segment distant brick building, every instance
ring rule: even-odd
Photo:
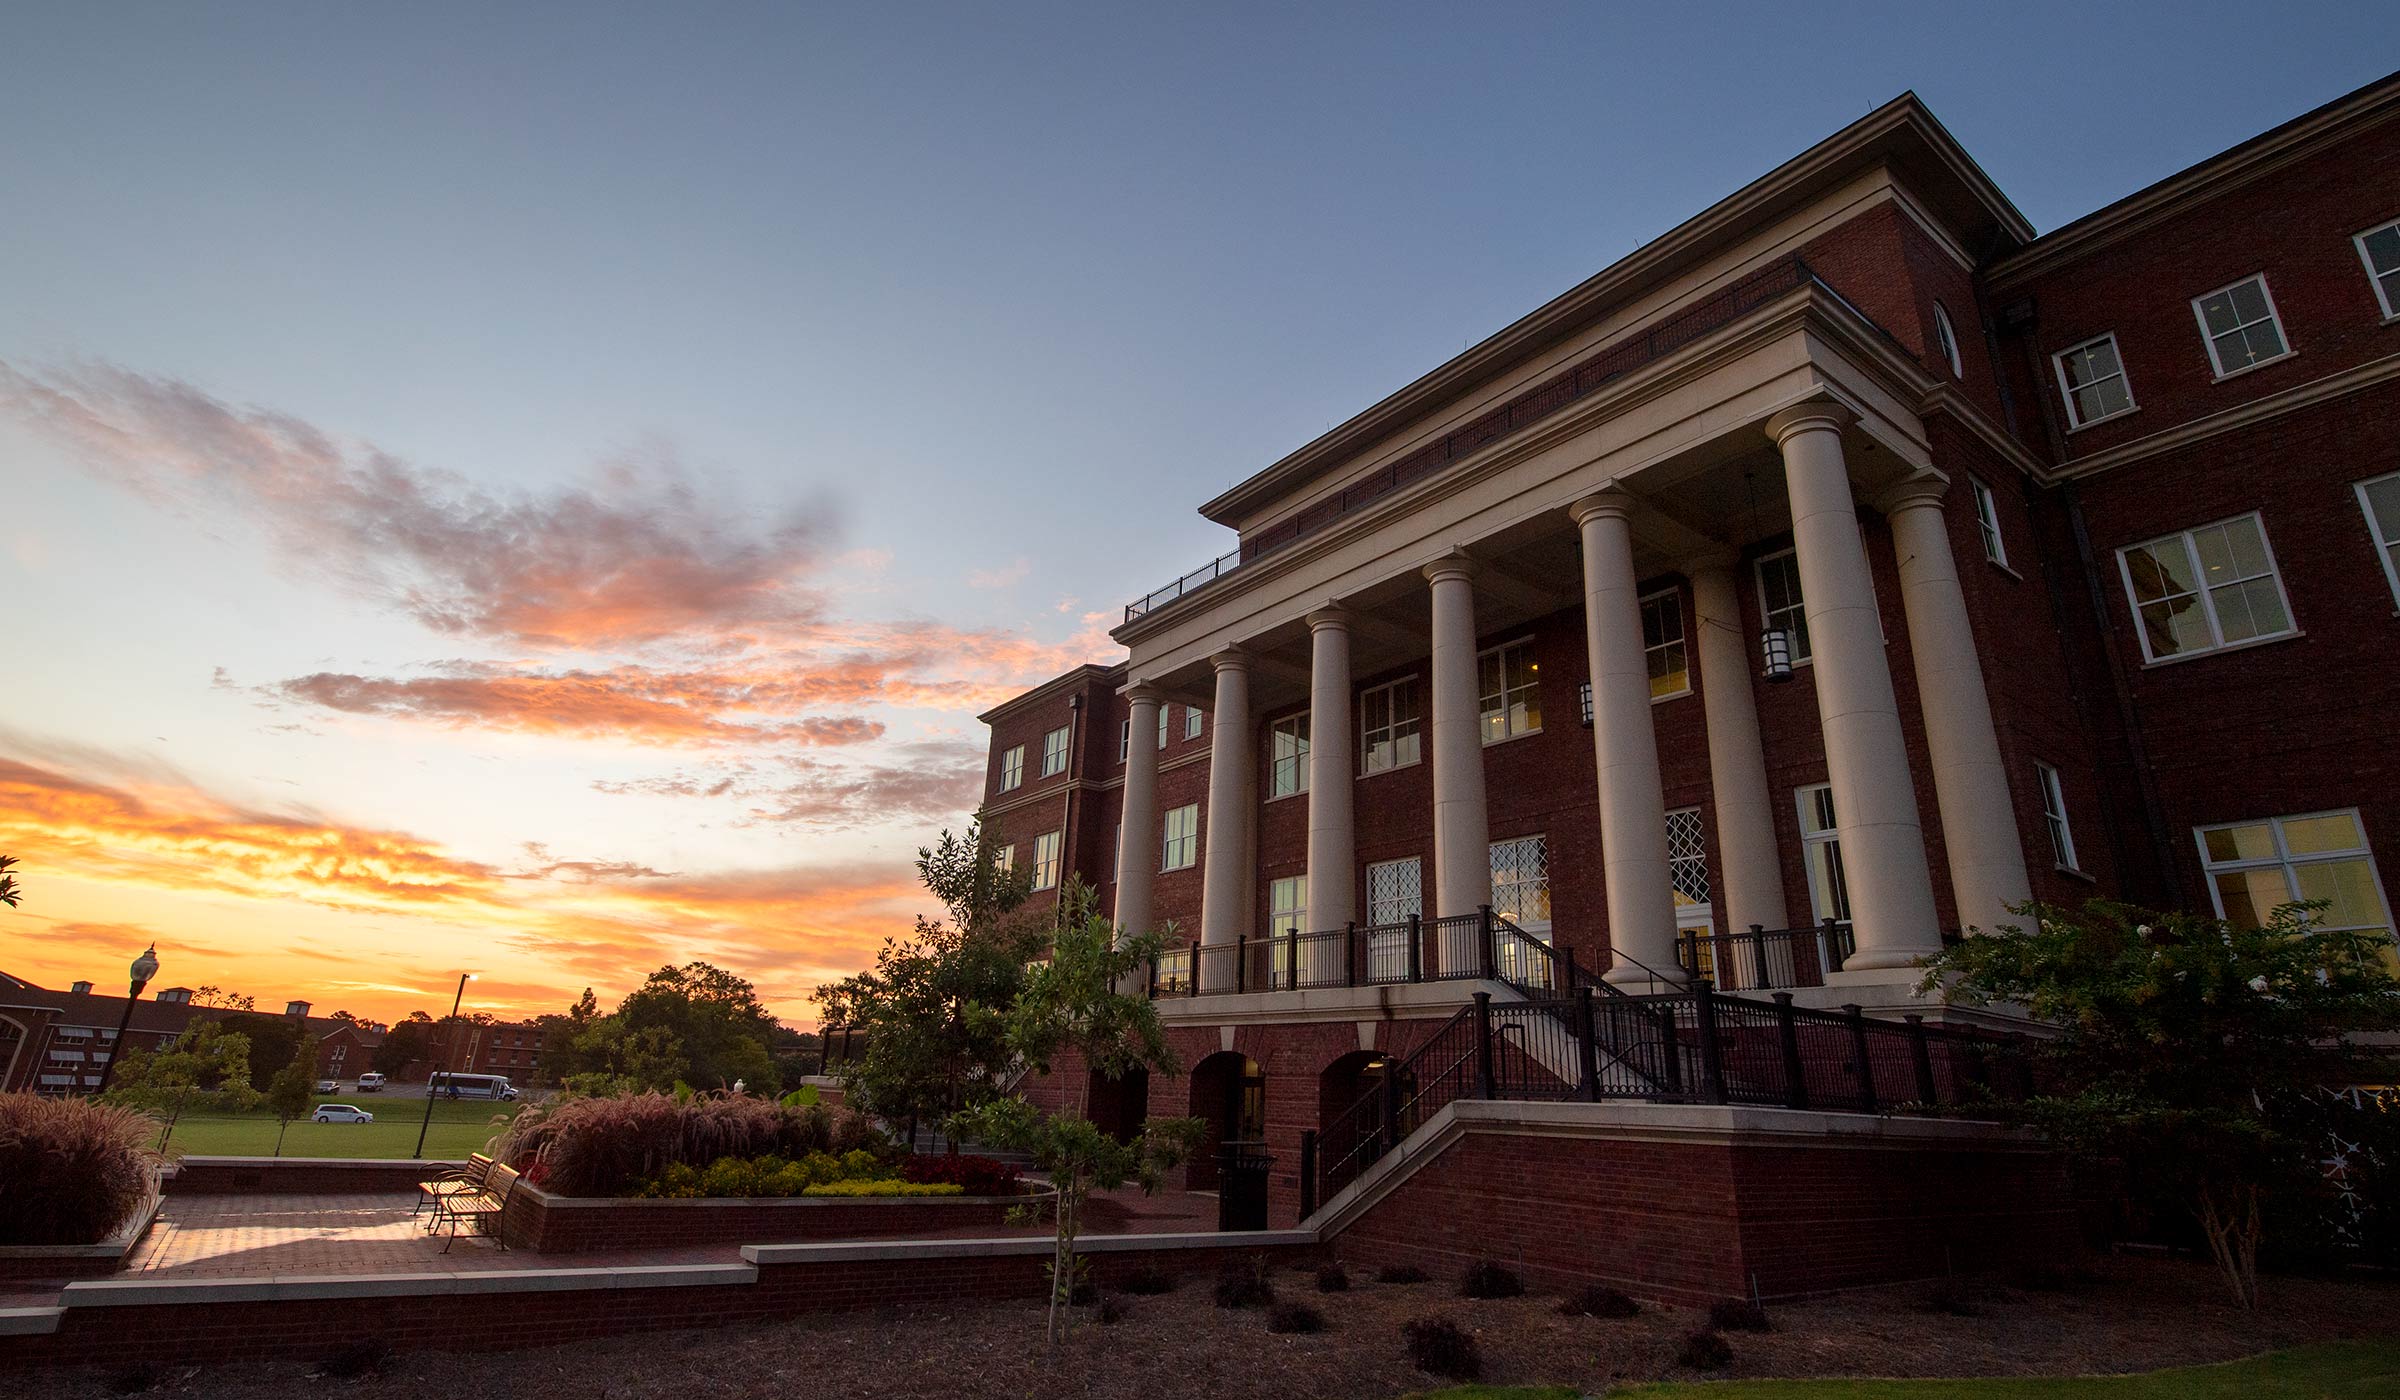
[[[126,997],[96,994],[91,983],[78,981],[67,992],[53,991],[0,972],[0,1092],[25,1091],[64,1095],[95,1091],[115,1046],[118,1023],[126,1009]],[[282,1014],[303,1022],[307,1034],[317,1039],[317,1074],[323,1078],[353,1077],[366,1070],[382,1033],[354,1022],[312,1015],[309,1002],[288,1001]],[[152,1050],[172,1043],[194,1021],[235,1014],[226,1008],[194,1006],[190,989],[177,987],[135,1002],[126,1034],[128,1045]]]
[[[1912,94],[1889,103],[1202,507],[1239,537],[1224,556],[1124,609],[1125,663],[1076,670],[991,710],[986,832],[1046,898],[1075,873],[1125,925],[1173,924],[1185,946],[1157,969],[1162,1009],[1192,1071],[1124,1111],[1192,1112],[1277,1154],[1277,1212],[1293,1212],[1296,1150],[1482,988],[1505,1000],[1588,974],[1637,993],[1705,975],[1723,990],[1965,1023],[1998,1019],[1916,991],[1918,960],[2021,903],[2106,895],[2254,920],[2292,898],[2329,898],[2332,924],[2391,933],[2382,865],[2400,861],[2400,619],[2400,76],[2369,86],[2043,236]]]

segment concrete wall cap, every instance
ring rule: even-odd
[[[0,1336],[48,1335],[57,1331],[64,1313],[64,1307],[47,1306],[43,1307],[16,1307],[0,1308]]]
[[[1048,1237],[1014,1237],[967,1240],[879,1241],[745,1246],[741,1254],[751,1263],[764,1266],[815,1263],[861,1262],[1014,1256],[1045,1257],[1055,1250],[1055,1241]],[[1310,1229],[1235,1232],[1136,1234],[1081,1237],[1077,1242],[1078,1253],[1115,1253],[1160,1250],[1235,1250],[1313,1244],[1318,1236]]]

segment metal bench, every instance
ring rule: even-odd
[[[471,1154],[465,1169],[447,1173],[436,1179],[417,1182],[419,1196],[412,1208],[412,1217],[430,1206],[436,1207],[435,1216],[439,1218],[438,1203],[448,1196],[474,1193],[482,1191],[496,1162],[484,1153]]]
[[[499,1241],[503,1249],[507,1248],[497,1229],[508,1200],[520,1178],[520,1173],[508,1166],[495,1163],[489,1171],[483,1188],[477,1191],[448,1194],[437,1198],[434,1231],[438,1232],[446,1222],[451,1232],[442,1252],[448,1253],[462,1227],[471,1228],[477,1233]]]

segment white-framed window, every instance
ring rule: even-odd
[[[1989,561],[2006,567],[2007,557],[2004,540],[1999,526],[1996,500],[1990,487],[1979,478],[1970,476],[1968,480],[1971,487],[1976,517],[1984,551]]]
[[[1680,589],[1670,588],[1641,598],[1640,607],[1651,699],[1657,700],[1690,693],[1689,666]]]
[[[1168,810],[1163,816],[1163,837],[1161,845],[1161,871],[1171,871],[1189,868],[1196,864],[1199,836],[1199,809],[1196,803]]]
[[[1422,917],[1423,907],[1422,865],[1419,857],[1408,857],[1369,864],[1366,871],[1366,883],[1368,922],[1374,925],[1394,925],[1403,923],[1412,916]]]
[[[1270,882],[1269,935],[1281,935],[1294,931],[1305,933],[1310,932],[1307,922],[1308,884],[1306,874],[1275,879]]]
[[[1479,654],[1482,742],[1489,744],[1541,730],[1538,662],[1534,660],[1530,639],[1490,649]]]
[[[1032,882],[1031,889],[1042,890],[1053,888],[1059,883],[1061,872],[1061,855],[1063,832],[1055,831],[1037,836],[1034,845]]]
[[[2400,317],[2400,220],[2394,220],[2355,235],[2354,241],[2383,315],[2387,318]]]
[[[1022,785],[1026,758],[1025,745],[1016,745],[1005,751],[1002,757],[1000,791],[1005,792],[1013,790]]]
[[[1828,919],[1847,926],[1851,916],[1833,796],[1828,783],[1797,788],[1796,796],[1804,862],[1808,878],[1813,921],[1820,923]]]
[[[2222,378],[2285,356],[2289,351],[2264,275],[2258,274],[2192,300],[2192,305],[2216,375]]]
[[[2357,483],[2355,487],[2376,551],[2396,600],[2400,602],[2400,471],[2385,476]]]
[[[1294,795],[1306,791],[1309,784],[1310,716],[1305,712],[1272,722],[1269,733],[1270,767],[1268,795],[1270,799]]]
[[[2328,900],[2318,926],[2323,929],[2368,932],[2391,938],[2393,922],[2357,810],[2347,809],[2198,828],[2196,834],[2217,915],[2242,928],[2264,925],[2274,908],[2298,900]]]
[[[1186,706],[1184,712],[1184,723],[1183,736],[1185,740],[1196,740],[1201,736],[1203,725],[1203,713],[1198,707]]]
[[[1157,747],[1163,751],[1170,745],[1170,718],[1173,706],[1163,702],[1159,705],[1157,728]]]
[[[2260,515],[2253,513],[2121,549],[2117,557],[2147,661],[2194,655],[2237,644],[2289,634],[2295,629]]]
[[[2060,870],[2080,871],[2059,772],[2050,764],[2036,762],[2041,791],[2044,819],[2055,863]]]
[[[1121,721],[1120,732],[1120,741],[1117,761],[1121,766],[1129,762],[1130,746],[1130,719]]]
[[[2055,354],[2054,364],[2072,426],[2079,428],[2136,408],[2113,333],[2109,333]]]
[[[995,868],[1004,873],[1013,872],[1015,868],[1016,846],[1012,844],[995,847],[993,859]]]
[[[1361,773],[1369,775],[1413,765],[1421,761],[1421,704],[1416,677],[1407,677],[1362,691],[1360,706]]]
[[[1492,842],[1489,846],[1493,915],[1547,941],[1551,925],[1551,895],[1547,859],[1546,836],[1540,834]]]
[[[1934,319],[1937,345],[1954,378],[1963,379],[1963,364],[1955,329],[1946,308],[1940,301],[1934,302]]]
[[[1767,629],[1782,628],[1790,639],[1790,655],[1794,665],[1808,664],[1812,655],[1795,549],[1786,549],[1758,558],[1755,567],[1763,624]]]
[[[1066,771],[1071,727],[1062,727],[1046,733],[1043,739],[1041,775],[1046,778]]]

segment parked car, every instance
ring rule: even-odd
[[[371,1113],[349,1105],[339,1104],[325,1104],[318,1107],[311,1115],[311,1121],[317,1123],[370,1123],[375,1120]]]
[[[360,1076],[357,1083],[358,1091],[362,1093],[380,1092],[385,1083],[385,1076],[378,1072],[370,1072]]]
[[[319,1080],[316,1085],[315,1092],[319,1094],[328,1094],[340,1091],[340,1080],[328,1078]]]

